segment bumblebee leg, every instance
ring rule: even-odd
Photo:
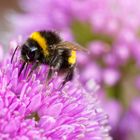
[[[37,61],[33,64],[33,65],[28,75],[27,74],[27,79],[28,79],[34,70],[38,67],[40,63]]]
[[[62,63],[62,60],[59,55],[55,55],[57,56],[53,57],[50,63],[50,68],[48,72],[47,79],[47,83],[49,80],[56,71],[59,71],[60,68]]]
[[[58,59],[54,64],[55,64],[54,67],[55,71],[59,71],[63,62],[63,59],[61,57],[59,58]]]
[[[48,72],[47,78],[47,82],[48,82],[50,78],[51,78],[54,73],[54,71],[52,67],[51,66]]]
[[[54,67],[57,63],[57,61],[58,61],[60,56],[59,55],[54,53],[53,56],[50,61],[49,65]]]
[[[53,55],[55,56],[51,58],[53,59],[51,59],[49,65],[50,67],[48,72],[46,81],[48,82],[54,73],[55,71],[53,67],[55,64],[58,57],[58,55]]]
[[[63,82],[60,87],[61,89],[67,82],[72,80],[74,75],[74,67],[72,66],[68,71],[68,72]]]
[[[12,63],[14,56],[16,52],[19,47],[18,45],[15,49],[11,58],[11,63]]]
[[[20,77],[21,73],[25,66],[26,62],[23,62],[23,63],[18,73],[18,77]]]

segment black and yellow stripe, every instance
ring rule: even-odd
[[[76,63],[76,51],[72,50],[71,53],[71,55],[68,59],[69,64],[73,64],[72,65]]]
[[[31,34],[29,38],[35,40],[42,49],[44,54],[44,55],[48,56],[49,54],[48,46],[47,41],[40,33],[41,32],[35,32]]]

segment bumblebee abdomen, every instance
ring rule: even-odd
[[[61,69],[66,69],[70,67],[70,66],[75,64],[76,62],[76,51],[75,51],[68,49],[64,49],[66,48],[63,49],[59,50],[61,49],[57,50],[59,52],[57,52],[59,55],[61,60],[62,58],[62,64]]]

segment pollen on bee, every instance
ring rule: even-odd
[[[75,64],[76,62],[76,51],[71,50],[73,51],[71,51],[71,55],[68,59],[68,62],[71,64]]]

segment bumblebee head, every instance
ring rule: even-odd
[[[34,62],[38,60],[40,56],[40,53],[38,47],[35,45],[30,45],[29,41],[28,43],[27,41],[26,43],[22,45],[21,54],[22,57],[24,61],[29,62]]]

